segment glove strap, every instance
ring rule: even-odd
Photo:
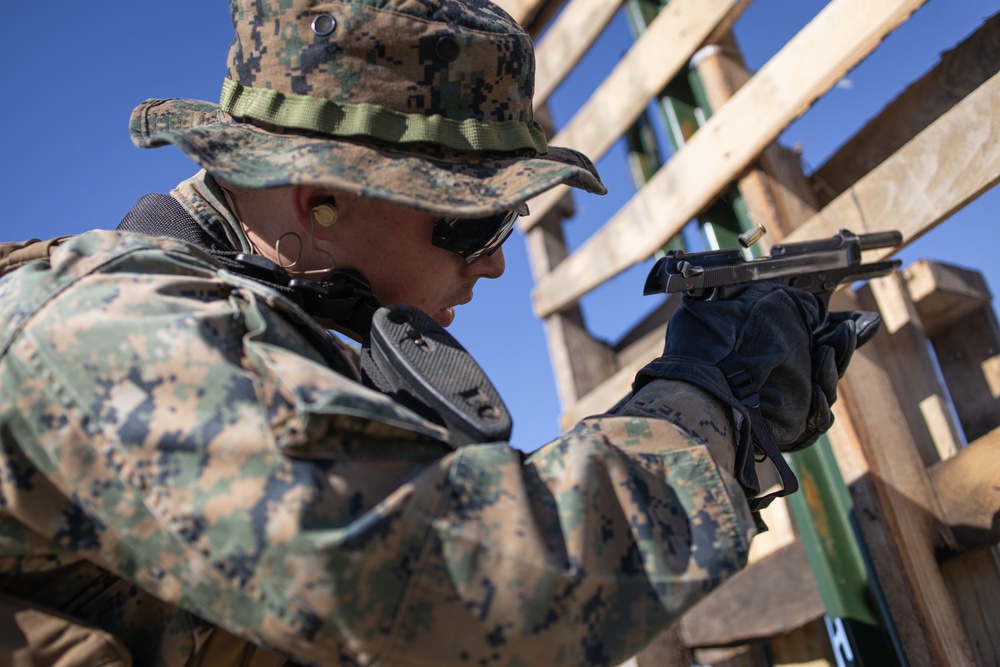
[[[760,398],[753,378],[742,359],[733,351],[718,363],[718,367],[723,371],[732,390],[747,410],[749,418],[754,449],[758,451],[774,465],[781,479],[783,489],[765,496],[750,498],[749,503],[752,512],[757,512],[767,506],[776,498],[786,496],[798,490],[798,481],[770,434],[760,409]],[[760,486],[755,469],[755,458],[748,447],[743,447],[736,455],[736,473],[738,482],[753,493],[759,492]]]

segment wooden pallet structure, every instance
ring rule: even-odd
[[[577,148],[596,160],[636,127],[649,103],[683,72],[695,70],[713,112],[699,127],[688,127],[672,158],[648,170],[645,185],[589,239],[569,253],[564,232],[572,220],[573,202],[567,188],[554,189],[528,203],[533,214],[521,221],[536,282],[533,301],[546,329],[565,425],[605,410],[627,392],[637,370],[661,352],[664,329],[677,300],[670,298],[613,345],[588,332],[579,299],[661,249],[735,184],[751,220],[768,228],[767,243],[828,237],[844,227],[858,233],[900,230],[907,244],[940,224],[1000,181],[1000,14],[992,17],[848,140],[837,153],[807,176],[796,153],[775,143],[780,134],[924,4],[924,0],[833,0],[759,71],[747,72],[731,29],[750,0],[668,0],[590,98],[551,139],[551,144]],[[841,386],[829,445],[878,600],[899,664],[1000,666],[1000,351],[1000,333],[987,286],[978,272],[925,260],[855,291],[843,290],[834,296],[834,307],[879,309],[886,325],[871,344],[860,350]],[[748,568],[687,613],[683,619],[632,661],[640,667],[684,665],[867,664],[838,644],[825,587],[845,586],[835,578],[823,584],[804,534],[811,531],[813,547],[830,539],[822,516],[806,531],[798,512],[816,510],[807,470],[799,509],[778,501],[764,515],[771,529],[755,539]],[[544,102],[583,57],[624,0],[499,0],[537,39],[536,107],[544,113]]]

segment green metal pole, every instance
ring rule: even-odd
[[[823,437],[814,446],[788,457],[800,481],[801,491],[787,498],[816,579],[827,614],[825,620],[831,644],[839,667],[906,667],[906,662],[854,517],[854,508],[827,439]],[[671,149],[676,153],[711,116],[712,112],[700,77],[693,67],[671,81],[658,99]],[[737,236],[752,226],[747,208],[737,188],[733,186],[697,218],[704,234],[712,249],[740,247]],[[640,35],[669,0],[627,0],[626,9],[635,35]],[[656,167],[663,163],[657,151]],[[653,172],[645,172],[643,176],[647,181]],[[648,146],[640,150],[652,152]],[[648,115],[642,121],[649,124]]]
[[[689,68],[671,81],[658,97],[658,105],[667,133],[667,139],[673,152],[677,152],[711,115],[700,76],[694,68]],[[698,224],[710,249],[739,247],[738,236],[752,226],[747,208],[737,187],[733,185],[715,202],[697,217]],[[634,34],[640,35],[666,4],[667,0],[627,0],[625,6]]]
[[[828,440],[824,435],[816,444],[789,457],[800,481],[800,492],[788,497],[788,502],[814,574],[826,611],[825,623],[838,667],[905,667],[905,659],[892,628],[881,592],[873,576],[862,538],[857,529],[853,504],[836,462]]]

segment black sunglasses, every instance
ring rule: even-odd
[[[432,242],[435,246],[458,254],[464,258],[467,263],[472,263],[484,255],[492,255],[508,238],[519,215],[518,211],[508,211],[503,213],[475,219],[457,218],[442,218],[435,223],[432,234]]]

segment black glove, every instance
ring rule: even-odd
[[[753,511],[762,509],[774,498],[794,492],[799,484],[780,453],[808,447],[833,424],[831,405],[836,399],[836,386],[857,346],[872,338],[882,319],[875,313],[861,312],[829,313],[823,303],[813,294],[768,281],[722,289],[712,301],[685,298],[670,322],[663,356],[647,365],[635,378],[634,391],[653,379],[681,380],[697,385],[736,410],[743,418],[738,425],[735,475],[744,488]],[[755,452],[771,459],[781,477],[784,489],[776,493],[757,499],[760,488],[754,468]]]

